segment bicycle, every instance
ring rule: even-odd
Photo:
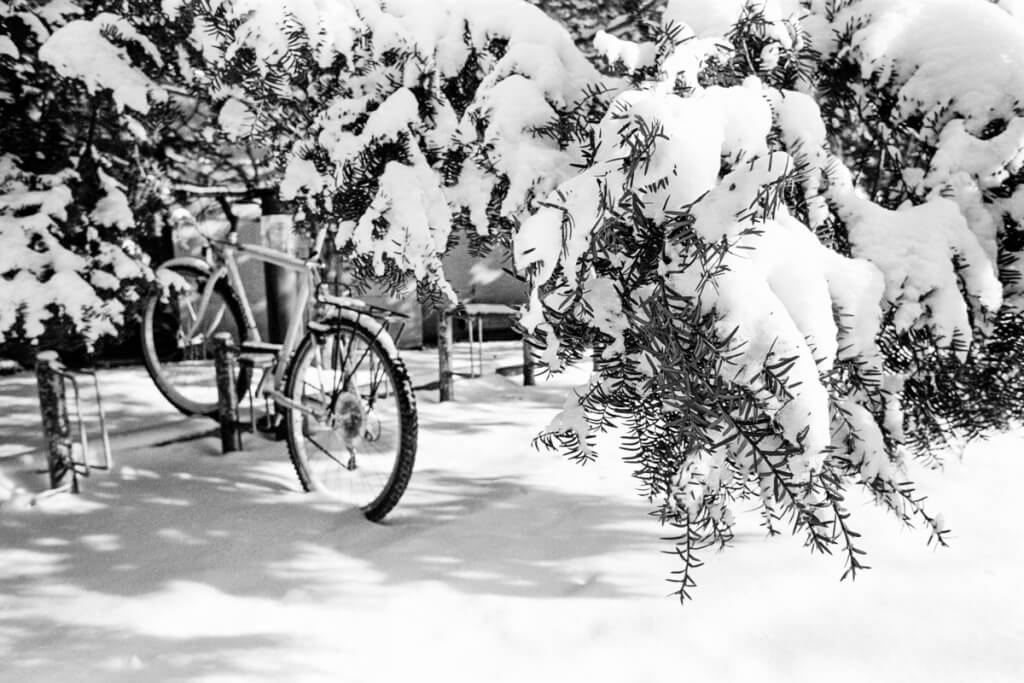
[[[158,389],[183,414],[215,415],[217,406],[212,337],[227,331],[239,342],[238,396],[251,390],[252,373],[263,358],[261,377],[253,393],[277,407],[270,416],[280,416],[290,458],[305,491],[322,491],[361,508],[367,518],[377,522],[393,509],[409,484],[415,460],[418,424],[413,386],[386,325],[406,316],[353,298],[329,293],[318,279],[328,229],[319,229],[310,258],[305,260],[267,247],[239,243],[234,224],[224,240],[207,239],[209,257],[183,256],[166,261],[156,270],[160,289],[146,300],[142,318],[143,360]],[[239,271],[239,264],[255,259],[298,274],[299,285],[294,310],[305,311],[312,295],[321,313],[304,325],[302,315],[293,315],[281,345],[262,341]]]

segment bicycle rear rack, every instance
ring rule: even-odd
[[[361,299],[350,296],[331,294],[325,290],[332,284],[324,282],[317,285],[314,295],[316,303],[347,310],[360,314],[368,315],[379,320],[387,322],[393,322],[397,320],[406,320],[411,317],[407,314],[387,307],[369,303]]]
[[[92,369],[84,369],[78,373],[92,376],[97,405],[100,430],[103,447],[103,464],[89,464],[88,434],[82,412],[82,398],[76,374],[68,371],[54,351],[44,351],[37,355],[36,371],[43,429],[48,449],[47,469],[40,472],[50,474],[51,493],[66,491],[79,493],[79,477],[88,477],[93,469],[110,470],[113,466],[109,436],[97,373]],[[74,398],[74,411],[79,439],[77,445],[73,440],[66,398],[66,382],[70,382]],[[76,444],[79,452],[76,458]]]

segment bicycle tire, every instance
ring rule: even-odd
[[[188,383],[171,371],[172,358],[182,349],[180,342],[172,347],[168,342],[168,334],[178,334],[180,321],[171,302],[166,300],[162,289],[150,295],[143,308],[141,324],[141,340],[143,361],[158,390],[176,409],[187,415],[202,415],[217,417],[216,379],[212,350],[212,332],[219,331],[231,332],[237,344],[248,339],[248,332],[241,303],[235,291],[222,279],[215,284],[213,295],[225,304],[225,312],[231,319],[225,324],[217,323],[217,328],[206,335],[201,349],[188,348],[202,355],[201,359],[189,361],[187,376],[193,378]],[[184,264],[175,264],[164,268],[186,279],[193,279],[199,292],[210,275],[199,268]],[[237,370],[237,391],[239,397],[245,396],[251,380],[251,369],[240,365]],[[184,361],[175,364],[185,366]]]
[[[305,491],[323,491],[350,504],[358,505],[368,520],[379,522],[395,507],[407,488],[414,468],[417,443],[418,420],[412,383],[390,337],[375,320],[373,329],[356,321],[342,318],[307,332],[289,362],[285,375],[284,394],[294,403],[327,409],[333,424],[316,419],[301,411],[285,406],[283,412],[288,452],[296,473]],[[323,381],[325,375],[334,377],[329,401]],[[331,367],[325,369],[324,348],[330,346]],[[312,375],[319,376],[319,388],[309,381]],[[381,385],[382,378],[387,378],[388,386]]]

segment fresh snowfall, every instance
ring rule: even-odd
[[[732,548],[707,554],[695,599],[680,608],[665,579],[679,562],[665,551],[665,528],[648,516],[623,463],[609,456],[583,467],[529,447],[529,437],[549,421],[566,387],[586,378],[581,369],[533,388],[493,373],[495,365],[513,362],[517,348],[488,346],[485,378],[456,381],[457,402],[438,404],[436,391],[419,391],[421,439],[415,479],[385,524],[368,523],[358,512],[301,492],[283,446],[246,436],[246,451],[222,457],[217,437],[151,449],[115,449],[115,472],[93,474],[78,497],[51,497],[30,506],[27,495],[9,492],[31,467],[6,460],[0,495],[15,498],[0,509],[0,643],[3,679],[14,681],[429,681],[672,681],[680,676],[727,681],[1016,682],[1024,669],[1024,603],[1019,586],[1024,547],[1013,513],[1017,475],[1024,475],[1024,433],[1009,434],[974,445],[920,482],[954,530],[947,549],[928,548],[919,534],[896,526],[864,495],[849,503],[859,519],[872,569],[841,583],[838,557],[810,555],[798,539],[785,535],[767,538],[754,505],[739,509]],[[104,376],[109,413],[169,411],[145,376]],[[414,377],[430,379],[434,353],[411,352]],[[29,425],[38,406],[28,393],[15,412]],[[459,370],[469,360],[461,348]]]

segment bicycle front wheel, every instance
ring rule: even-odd
[[[398,503],[412,475],[417,441],[417,416],[412,386],[404,365],[382,327],[376,333],[354,322],[342,319],[307,333],[291,360],[287,373],[284,390],[293,405],[284,409],[288,450],[297,475],[305,490],[322,492],[345,503],[359,506],[370,521],[379,521]]]
[[[205,305],[201,301],[210,276],[199,268],[178,264],[161,268],[158,272],[166,287],[150,296],[143,309],[141,337],[144,363],[157,388],[178,410],[188,415],[215,415],[217,410],[217,390],[212,338],[219,332],[228,332],[238,344],[246,339],[246,330],[240,300],[224,280],[216,282]],[[239,366],[237,388],[240,397],[244,394],[250,382],[250,370]]]

